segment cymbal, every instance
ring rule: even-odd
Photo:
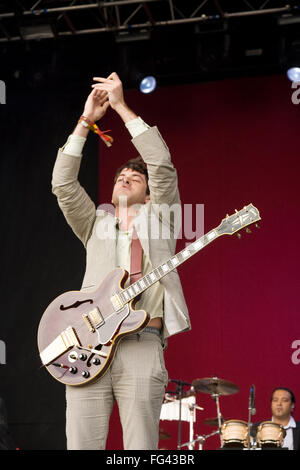
[[[218,427],[219,425],[219,423],[218,418],[209,418],[204,420],[204,424],[211,426]],[[221,418],[221,424],[223,424],[226,420],[222,417]]]
[[[159,439],[162,440],[170,439],[171,437],[171,435],[165,431],[166,430],[160,428],[159,431]]]
[[[217,377],[212,377],[210,378],[195,379],[192,383],[193,388],[194,387],[196,391],[213,395],[213,394],[224,395],[230,395],[239,392],[239,387],[231,382],[221,379]]]

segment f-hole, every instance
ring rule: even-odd
[[[88,302],[91,304],[93,303],[93,300],[91,299],[86,299],[88,300],[81,301],[77,301],[74,303],[68,306],[61,305],[60,308],[60,310],[65,310],[73,308],[76,308],[82,304]]]

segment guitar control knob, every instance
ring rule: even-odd
[[[76,374],[77,372],[77,368],[73,366],[69,368],[69,372],[73,374]]]
[[[100,359],[98,358],[94,358],[92,362],[94,365],[99,365],[100,363]]]
[[[79,355],[79,359],[83,361],[85,361],[87,359],[87,355],[83,353],[82,353]]]
[[[82,375],[84,378],[88,378],[90,375],[88,371],[84,371],[83,370]]]

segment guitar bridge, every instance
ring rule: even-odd
[[[95,329],[90,319],[88,314],[83,314],[82,316],[90,332],[93,333],[95,332]]]

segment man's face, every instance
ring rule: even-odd
[[[289,392],[285,390],[276,390],[273,394],[273,395],[271,403],[271,407],[272,415],[276,418],[282,419],[287,418],[289,417],[291,413],[293,408],[293,404],[291,398],[291,396]]]
[[[147,186],[146,179],[145,175],[133,170],[125,168],[121,172],[116,181],[113,189],[112,200],[113,203],[116,207],[120,205],[122,199],[123,206],[125,200],[128,207],[135,204],[145,204],[149,199],[149,195],[146,194]]]

